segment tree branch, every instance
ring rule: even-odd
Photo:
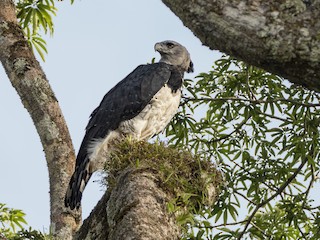
[[[118,179],[117,186],[113,190],[107,207],[108,221],[110,228],[109,239],[126,239],[130,238],[139,239],[178,239],[180,234],[180,229],[176,224],[174,215],[168,213],[166,204],[170,198],[157,184],[158,180],[153,172],[147,169],[143,170],[136,170],[128,169],[121,173]]]
[[[63,201],[68,182],[73,169],[75,158],[73,147],[67,126],[58,103],[45,75],[28,44],[20,27],[17,23],[15,7],[11,0],[0,1],[0,59],[9,78],[13,86],[19,95],[24,106],[28,111],[32,119],[42,143],[46,158],[48,167],[50,182],[51,227],[54,236],[60,239],[70,239],[73,230],[77,228],[80,222],[78,213],[76,218],[65,212]]]
[[[233,226],[246,223],[246,220],[237,222],[229,223],[225,223],[214,225],[207,225],[203,226],[199,225],[195,226],[196,227],[202,229],[200,228],[210,229],[222,227],[229,226]]]
[[[196,0],[192,1],[176,0],[162,0],[200,40],[203,44],[207,46],[211,49],[216,49],[243,60],[248,63],[265,69],[281,76],[295,83],[320,92],[320,47],[320,40],[318,36],[318,27],[320,23],[320,1],[313,1],[309,4],[304,1],[270,1],[218,0],[214,1],[208,0]]]
[[[180,229],[176,223],[174,214],[168,214],[166,202],[167,203],[171,197],[159,187],[158,180],[155,173],[146,168],[144,169],[127,168],[118,175],[116,185],[109,189],[93,210],[88,218],[84,222],[74,239],[76,240],[89,239],[101,240],[130,239],[148,239],[152,240],[171,239],[178,239],[181,233]]]
[[[239,195],[247,201],[251,203],[251,204],[256,206],[257,204],[251,200],[243,194],[240,192],[236,190],[234,191],[236,195],[237,193]]]
[[[261,100],[253,98],[254,99],[248,99],[236,97],[231,97],[211,98],[207,98],[201,97],[203,98],[197,98],[183,97],[184,101],[182,104],[182,105],[188,102],[197,102],[201,101],[205,102],[222,101],[236,101],[249,102],[252,104],[272,103],[279,102],[287,102],[306,107],[314,107],[312,108],[320,107],[320,103],[305,103],[301,102],[291,99],[281,98],[277,98],[266,100]]]
[[[180,239],[182,232],[181,224],[175,219],[180,216],[195,214],[198,210],[212,206],[217,197],[222,179],[221,174],[214,165],[187,152],[171,148],[158,143],[153,144],[129,140],[121,142],[110,155],[106,167],[108,173],[107,182],[108,188],[107,192],[94,209],[75,236],[75,240],[90,239],[98,240],[103,239],[113,240],[118,239]],[[186,202],[182,199],[185,195],[192,196]]]
[[[225,135],[217,139],[213,139],[209,141],[211,143],[218,142],[226,139],[233,135],[234,133],[239,131],[242,127],[242,126],[246,124],[251,117],[250,115],[249,117],[245,119],[240,123],[239,123],[237,127],[235,127],[233,131],[228,134]]]
[[[274,191],[278,191],[279,189],[275,186],[272,184],[268,184],[265,182],[261,182],[261,183],[271,190]],[[251,175],[251,173],[246,169],[235,161],[233,161],[234,164],[249,175]],[[257,205],[257,203],[253,204],[256,205]]]
[[[286,182],[284,182],[276,192],[267,199],[258,204],[253,211],[247,220],[246,220],[247,222],[243,230],[239,236],[238,239],[241,239],[244,234],[246,231],[252,220],[259,209],[268,203],[284,191],[287,186],[293,181],[300,172],[305,165],[308,161],[308,159],[309,158],[305,157],[295,172],[288,178]],[[313,150],[310,151],[313,152]]]
[[[110,198],[110,191],[108,190],[99,201],[90,214],[89,217],[85,219],[79,230],[75,235],[73,239],[73,240],[92,239],[98,240],[100,239],[104,239],[104,240],[108,239],[109,231],[109,227],[107,218],[107,214],[106,207]]]

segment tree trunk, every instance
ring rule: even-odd
[[[90,215],[84,222],[81,228],[74,239],[79,240],[87,239],[104,240],[142,239],[155,240],[169,240],[179,239],[180,229],[176,224],[174,214],[169,214],[167,210],[167,203],[171,198],[164,190],[160,188],[155,174],[149,169],[141,169],[127,168],[120,173],[115,187],[109,193],[109,190],[99,202]]]
[[[320,26],[320,1],[285,0],[275,1],[253,0],[248,1],[240,0],[196,0],[192,1],[176,0],[162,0],[201,41],[204,45],[208,46],[212,49],[216,49],[243,60],[248,63],[257,66],[286,78],[292,82],[306,87],[313,90],[320,91],[320,36],[319,32]]]
[[[66,211],[63,204],[64,195],[71,175],[74,167],[75,155],[68,129],[58,103],[44,73],[41,68],[25,38],[22,30],[17,22],[15,7],[11,0],[0,1],[0,59],[11,82],[20,97],[23,104],[31,116],[41,140],[44,149],[48,167],[50,183],[51,228],[54,235],[57,239],[70,239],[73,231],[77,230],[81,217],[79,212],[72,215]]]
[[[108,174],[107,181],[108,188],[107,192],[99,202],[90,215],[84,222],[74,239],[79,240],[99,239],[118,240],[129,239],[168,240],[180,239],[183,232],[181,226],[187,222],[185,216],[193,215],[201,209],[205,209],[214,203],[218,194],[222,179],[221,173],[217,170],[215,165],[208,161],[202,160],[188,152],[168,147],[158,143],[152,144],[144,142],[132,142],[130,140],[121,142],[109,156],[106,168]],[[185,219],[178,223],[175,219]],[[187,201],[183,200],[188,196]]]

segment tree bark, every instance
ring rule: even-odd
[[[137,142],[130,140],[124,140],[117,144],[108,158],[106,165],[108,190],[89,216],[84,222],[74,239],[79,240],[99,239],[118,240],[129,239],[168,240],[180,239],[184,232],[182,230],[186,223],[186,216],[191,216],[213,205],[218,195],[223,180],[221,174],[215,165],[208,161],[202,160],[196,155],[177,149],[166,147],[162,144],[156,143]]]
[[[243,60],[248,63],[257,66],[286,78],[292,82],[306,87],[313,90],[320,91],[320,36],[319,32],[320,24],[320,1],[316,0],[287,0],[275,1],[253,0],[248,1],[242,0],[196,0],[192,1],[176,0],[162,0],[201,41],[204,45],[208,46],[212,49],[216,49]]]
[[[99,202],[90,215],[84,222],[74,239],[79,240],[87,239],[104,240],[142,239],[155,240],[170,240],[179,239],[180,229],[176,223],[174,214],[169,214],[167,210],[167,203],[172,197],[161,188],[158,183],[159,181],[154,172],[147,168],[139,169],[127,168],[121,172],[117,179],[116,186],[112,188],[111,192],[108,191]]]
[[[108,239],[109,232],[109,228],[108,224],[106,207],[110,197],[110,191],[107,191],[99,201],[98,203],[92,211],[88,218],[84,221],[81,227],[74,237],[73,239],[76,240],[89,240],[94,239],[98,240],[101,239],[105,240]]]
[[[64,195],[71,175],[74,167],[75,156],[73,147],[67,126],[58,103],[45,75],[41,68],[25,38],[22,30],[17,22],[15,7],[11,0],[0,1],[0,59],[9,78],[13,86],[19,95],[24,106],[28,111],[34,123],[41,140],[46,157],[50,181],[51,230],[57,239],[71,239],[72,234],[79,226],[81,217],[79,212],[67,213],[63,203]]]

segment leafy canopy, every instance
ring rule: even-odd
[[[198,223],[190,225],[190,234],[193,239],[201,239],[205,236],[209,239],[239,239],[243,237],[250,239],[320,239],[319,203],[315,197],[314,190],[319,189],[319,154],[320,94],[291,84],[277,76],[228,57],[223,57],[215,62],[212,70],[208,73],[202,73],[193,81],[189,80],[185,82],[185,95],[179,112],[165,132],[170,138],[171,143],[204,155],[218,164],[224,174],[226,185],[220,195],[220,199],[212,207],[205,210],[200,214]]]
[[[52,17],[56,15],[57,10],[54,4],[54,0],[20,0],[16,3],[17,15],[18,20],[24,32],[26,38],[33,50],[35,49],[44,62],[44,54],[47,53],[46,44],[45,40],[42,38],[41,33],[45,34],[49,33],[52,35],[54,31],[54,27]]]

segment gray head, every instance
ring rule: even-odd
[[[155,44],[154,49],[160,53],[161,57],[160,61],[158,62],[164,62],[168,64],[177,66],[183,70],[184,71],[189,72],[193,72],[193,64],[190,58],[190,55],[186,48],[180,44],[174,41],[168,40],[161,42]]]

